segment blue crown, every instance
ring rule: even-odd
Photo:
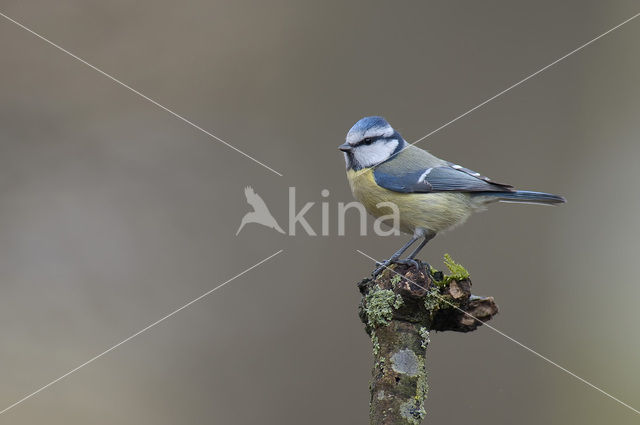
[[[356,122],[349,132],[361,132],[363,133],[368,130],[372,128],[385,127],[390,126],[388,122],[382,117],[378,116],[371,116],[369,117],[365,117]]]

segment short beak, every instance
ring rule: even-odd
[[[349,152],[352,150],[352,146],[347,143],[345,143],[343,144],[338,146],[338,149],[344,152]]]

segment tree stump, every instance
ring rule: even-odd
[[[386,269],[375,279],[365,279],[358,284],[362,297],[359,309],[359,314],[372,341],[374,362],[370,387],[370,425],[419,425],[426,414],[424,406],[428,388],[426,351],[431,331],[445,331],[468,332],[473,331],[484,322],[490,320],[499,310],[492,297],[479,297],[471,295],[471,281],[465,269],[445,254],[445,263],[451,271],[449,276],[431,269],[431,274],[427,273],[422,262],[419,271],[413,266],[393,265]]]

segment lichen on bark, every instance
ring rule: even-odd
[[[393,316],[393,311],[397,309],[402,305],[403,301],[402,297],[391,290],[378,287],[374,287],[365,297],[364,307],[366,310],[366,314],[369,326],[373,328],[381,326],[387,325]]]

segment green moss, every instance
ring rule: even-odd
[[[453,280],[459,281],[471,278],[470,277],[470,273],[460,264],[455,262],[449,254],[444,254],[444,263],[449,271],[448,275],[442,273],[432,267],[430,269],[431,275],[436,277],[438,273],[442,275],[442,279],[437,281],[434,277],[434,283],[438,286],[445,286],[449,284]]]
[[[393,311],[402,306],[403,300],[401,296],[394,293],[392,290],[384,289],[374,286],[365,298],[365,308],[368,324],[372,329],[382,326],[388,325],[393,316]]]
[[[402,276],[398,274],[395,274],[390,280],[390,281],[394,286],[398,284],[399,284],[402,279]]]
[[[449,254],[444,254],[444,262],[450,272],[449,279],[462,280],[469,279],[470,275],[468,271],[460,264],[454,261]]]

